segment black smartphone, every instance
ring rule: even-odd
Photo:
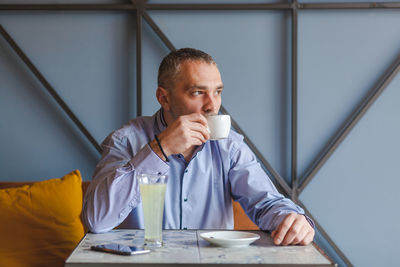
[[[151,251],[140,247],[133,246],[129,246],[113,243],[109,243],[111,244],[105,244],[101,245],[91,246],[91,249],[94,250],[99,251],[112,253],[122,255],[135,255],[148,253]]]

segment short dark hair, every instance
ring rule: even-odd
[[[182,62],[189,61],[202,61],[209,64],[216,64],[213,58],[208,54],[200,50],[192,48],[183,48],[171,52],[161,61],[158,72],[158,86],[163,88],[170,89],[174,86],[174,82],[177,78],[180,71],[180,66]]]

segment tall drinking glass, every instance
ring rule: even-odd
[[[142,200],[142,204],[144,216],[145,246],[152,247],[162,247],[162,228],[164,205],[165,194],[167,182],[167,176],[163,175],[153,174],[139,174],[139,183]]]

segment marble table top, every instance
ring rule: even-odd
[[[126,256],[94,251],[89,248],[93,245],[112,243],[117,243],[125,245],[130,245],[143,246],[144,240],[144,230],[114,230],[103,234],[96,234],[88,233],[85,236],[66,261],[65,266],[119,266],[123,265],[142,266],[196,266],[204,264],[210,265],[237,266],[252,264],[259,266],[336,266],[333,262],[323,255],[315,246],[311,244],[307,246],[275,246],[272,241],[270,234],[260,231],[248,231],[259,234],[261,238],[245,248],[226,248],[214,246],[201,238],[200,234],[204,232],[209,232],[212,230],[163,230],[163,247],[154,249],[148,254],[130,256]]]

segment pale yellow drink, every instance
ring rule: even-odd
[[[157,247],[162,245],[162,227],[163,217],[164,203],[166,187],[166,179],[157,182],[151,181],[153,179],[145,179],[141,178],[140,183],[140,189],[142,200],[142,204],[144,219],[145,241],[145,246],[153,246]]]

